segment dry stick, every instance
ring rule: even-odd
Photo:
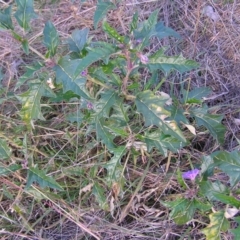
[[[133,69],[132,63],[129,55],[129,53],[126,49],[125,57],[126,55],[127,63],[127,71],[126,75],[123,80],[122,89],[123,93],[126,94],[127,85],[129,77],[130,74]]]
[[[146,168],[147,169],[145,169],[142,177],[138,184],[136,189],[133,194],[129,202],[124,208],[122,212],[118,221],[118,223],[120,223],[124,220],[127,215],[132,204],[133,200],[142,186],[143,180],[144,180],[148,170],[149,168],[150,162],[149,160]]]
[[[117,16],[122,28],[125,35],[127,34],[124,24],[122,20],[122,17],[120,16],[120,12],[117,12]],[[122,11],[122,10],[123,9],[119,10]]]

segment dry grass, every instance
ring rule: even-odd
[[[171,175],[165,174],[163,170],[167,160],[158,157],[154,160],[159,164],[152,164],[144,177],[144,170],[146,166],[139,163],[138,169],[131,165],[127,166],[126,175],[129,185],[124,199],[116,203],[115,220],[111,215],[101,211],[87,194],[80,200],[84,203],[81,207],[78,201],[72,203],[60,201],[51,196],[52,204],[46,207],[43,202],[38,202],[23,194],[23,185],[14,185],[4,178],[1,184],[1,188],[8,186],[8,191],[13,193],[13,200],[3,200],[0,205],[0,212],[10,212],[16,204],[22,204],[21,209],[26,209],[28,198],[30,199],[32,208],[30,218],[26,219],[27,223],[36,223],[34,230],[23,234],[19,225],[13,226],[11,231],[3,231],[4,239],[93,239],[83,231],[82,224],[91,232],[106,240],[121,239],[189,239],[205,239],[199,230],[204,227],[202,223],[206,220],[199,219],[181,227],[169,220],[168,211],[160,205],[159,200],[169,200],[167,194],[171,193],[176,195],[181,193],[176,179]],[[196,60],[200,63],[200,68],[182,76],[191,79],[191,87],[209,86],[213,89],[213,94],[206,103],[211,106],[220,105],[218,111],[226,115],[224,122],[228,129],[226,136],[225,148],[231,150],[238,146],[235,137],[240,138],[239,126],[234,123],[234,118],[240,119],[239,107],[240,101],[240,2],[236,0],[231,3],[224,4],[222,0],[215,1],[211,0],[167,0],[157,1],[132,0],[124,2],[117,10],[109,12],[108,20],[111,25],[117,28],[120,33],[127,33],[133,12],[138,11],[141,20],[146,19],[155,9],[159,9],[159,19],[164,21],[166,25],[179,32],[183,38],[180,42],[173,39],[166,39],[162,41],[154,40],[151,51],[162,46],[169,46],[168,53],[173,54],[183,53],[184,57]],[[90,28],[90,35],[95,39],[106,39],[99,27],[96,31],[93,27],[93,15],[96,8],[96,1],[87,1],[82,4],[76,3],[66,0],[62,0],[55,4],[44,3],[38,13],[41,18],[33,21],[33,30],[30,34],[30,45],[42,54],[45,50],[39,43],[45,21],[49,19],[53,22],[62,37],[66,39],[74,29],[86,27]],[[5,74],[3,85],[9,88],[13,87],[17,79],[23,72],[23,65],[32,61],[32,55],[26,56],[22,54],[21,46],[7,33],[0,31],[0,64]],[[45,142],[49,147],[53,146],[57,153],[64,154],[64,150],[72,144],[65,131],[59,128],[59,132],[52,131],[51,128],[39,131],[39,136],[36,145],[43,147]],[[186,150],[179,155],[172,156],[182,161],[190,156],[194,162],[198,162],[200,153],[195,148]],[[219,15],[219,19],[214,21],[202,13],[205,5],[211,5]],[[131,204],[127,212],[127,216],[119,223],[119,219],[125,207],[131,199]],[[203,151],[210,152],[218,146],[212,146],[210,140],[205,145]],[[98,153],[88,155],[85,166],[87,170],[92,160]],[[170,76],[168,80],[176,82],[180,76],[176,74]],[[20,220],[12,212],[12,218],[24,223],[25,212]],[[171,172],[176,172],[179,162],[171,165]],[[142,178],[143,182],[139,191],[134,192],[138,183]],[[71,126],[73,139],[77,138],[75,126]],[[47,164],[47,157],[42,156],[42,164]],[[14,175],[19,183],[23,182],[20,176]],[[58,108],[64,114],[64,105]],[[65,212],[69,212],[73,216],[68,216]],[[60,123],[65,121],[59,117]],[[74,183],[80,179],[73,179]],[[60,162],[61,158],[54,161]],[[73,163],[78,167],[78,162]],[[231,239],[230,235],[225,239]],[[82,141],[83,145],[88,143]],[[45,137],[49,136],[50,140]]]

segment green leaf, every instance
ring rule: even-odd
[[[180,107],[182,106],[175,105],[171,105],[171,106],[166,107],[167,110],[171,112],[171,117],[170,115],[169,120],[173,120],[177,122],[178,126],[179,124],[180,126],[181,122],[186,124],[190,124],[189,123],[187,119],[184,114],[184,110]]]
[[[169,135],[166,135],[164,134],[160,131],[155,131],[151,133],[146,133],[143,138],[143,139],[147,145],[148,151],[149,153],[155,146],[156,150],[157,148],[166,158],[168,154],[168,150],[175,152],[179,149],[183,147],[184,147],[183,143],[177,139]]]
[[[65,92],[69,90],[70,90],[82,97],[88,99],[92,99],[88,95],[84,87],[83,86],[83,78],[81,77],[81,73],[85,70],[93,63],[100,60],[105,60],[109,58],[111,54],[115,52],[115,49],[113,45],[106,43],[97,43],[100,45],[94,48],[88,48],[88,54],[84,58],[80,59],[71,60],[68,56],[61,58],[58,63],[54,68],[54,69],[56,73],[56,79],[57,83],[62,83],[63,85],[63,91]]]
[[[45,120],[41,112],[40,99],[41,101],[42,96],[46,95],[46,91],[49,88],[44,81],[34,80],[36,81],[32,81],[29,90],[17,96],[17,98],[21,101],[22,105],[22,108],[20,112],[20,116],[22,117],[23,121],[25,121],[29,128],[30,126],[31,128],[31,121],[33,120],[42,119],[40,120]]]
[[[219,151],[213,154],[214,167],[219,167],[222,171],[228,175],[230,179],[230,182],[231,186],[234,186],[239,182],[240,178],[240,152],[236,151],[230,152],[223,151]]]
[[[107,125],[106,121],[102,118],[95,117],[95,126],[97,135],[97,139],[98,141],[102,140],[105,145],[106,145],[108,149],[112,149],[116,147],[114,143],[113,142],[114,137],[115,137],[109,129],[109,128],[106,127]]]
[[[210,224],[204,229],[202,231],[206,236],[206,240],[221,240],[221,232],[226,232],[230,227],[229,221],[225,218],[224,213],[224,211],[219,211],[209,215],[210,220]]]
[[[101,93],[101,97],[96,103],[94,107],[94,109],[96,113],[95,115],[99,118],[103,117],[108,118],[109,116],[110,111],[112,107],[115,103],[118,99],[119,100],[118,96],[116,92],[111,90],[104,91],[106,92]]]
[[[52,57],[56,54],[57,48],[59,44],[59,36],[57,31],[55,27],[52,23],[53,22],[47,21],[49,22],[46,22],[43,32],[44,36],[44,45],[47,47],[48,51],[46,54],[46,56],[47,58]]]
[[[232,196],[228,196],[224,194],[220,193],[213,193],[213,196],[219,201],[223,203],[228,204],[237,208],[239,208],[240,206],[240,201],[235,198]]]
[[[117,29],[115,29],[109,25],[106,21],[104,21],[102,27],[103,25],[103,30],[110,36],[112,37],[121,43],[124,43],[125,38],[119,34],[116,30]]]
[[[157,37],[160,39],[167,37],[174,36],[172,37],[180,38],[180,36],[177,32],[172,29],[165,26],[163,22],[157,22],[158,10],[156,10],[149,16],[148,20],[145,21],[139,24],[139,27],[134,31],[134,35],[135,39],[139,40],[143,40],[142,41],[140,49],[142,49],[148,45],[149,43],[149,39],[151,39],[153,37]]]
[[[115,8],[115,6],[112,2],[108,1],[98,0],[97,6],[94,16],[94,28],[96,29],[98,24],[106,15],[108,11]]]
[[[126,147],[124,146],[120,146],[122,147],[118,147],[112,150],[114,154],[110,161],[105,164],[104,167],[107,171],[107,174],[106,179],[110,186],[115,182],[119,182],[122,178],[123,172],[123,167],[121,164],[121,160],[123,156],[126,152]]]
[[[62,191],[64,189],[51,177],[47,176],[45,172],[37,168],[29,167],[28,172],[26,188],[29,188],[32,184],[34,182],[38,184],[39,184],[39,186],[43,188],[48,187]]]
[[[0,11],[0,28],[7,29],[9,29],[14,30],[14,29],[11,17],[11,6],[8,6],[10,7],[3,9],[5,10]]]
[[[25,83],[28,80],[34,77],[34,75],[37,71],[43,67],[42,63],[38,62],[37,61],[34,65],[30,65],[26,66],[26,72],[19,78],[17,84],[16,82],[15,90]]]
[[[12,153],[11,147],[10,149],[6,141],[2,139],[0,139],[0,159],[8,159],[11,155],[11,151]]]
[[[18,34],[16,32],[12,31],[12,34],[15,39],[20,42],[22,42],[23,41],[22,37]]]
[[[137,30],[138,20],[138,12],[135,12],[133,16],[132,21],[130,25],[130,33],[132,33],[136,28]]]
[[[142,48],[148,45],[149,43],[149,39],[151,38],[152,34],[152,33],[155,29],[155,27],[157,23],[157,19],[159,10],[155,10],[149,17],[148,19],[143,22],[140,23],[138,29],[134,31],[134,35],[135,39],[140,40],[142,40],[141,47]]]
[[[194,89],[193,90],[189,92],[185,90],[183,90],[182,95],[183,93],[184,103],[191,103],[191,101],[196,100],[202,100],[202,98],[207,96],[208,95],[212,92],[210,88],[206,87],[202,87]]]
[[[156,53],[149,57],[149,61],[147,65],[151,71],[155,71],[159,69],[163,71],[166,75],[167,74],[173,69],[178,71],[181,73],[183,73],[191,70],[198,67],[199,66],[195,61],[186,59],[181,55],[177,56],[168,56],[164,55],[164,50],[166,49],[160,49],[160,50],[156,52]]]
[[[138,110],[143,116],[145,120],[145,126],[150,126],[155,125],[159,127],[166,135],[170,135],[178,139],[183,142],[187,142],[181,131],[178,127],[175,121],[168,121],[164,119],[170,116],[170,112],[164,109],[164,105],[168,98],[161,96],[155,96],[151,91],[147,90],[138,94],[136,100],[136,105]]]
[[[120,128],[123,127],[126,127],[128,122],[129,122],[128,111],[130,106],[126,104],[124,104],[118,97],[117,100],[113,107],[113,110],[111,115],[111,119],[118,123],[118,124],[113,126],[118,127]]]
[[[186,190],[188,189],[188,187],[186,183],[185,182],[184,178],[183,178],[181,170],[178,168],[177,171],[176,177],[178,182],[183,189]]]
[[[1,163],[0,166],[0,176],[9,174],[14,172],[22,168],[21,165],[17,164],[13,164],[9,166],[5,167],[7,166],[1,166]]]
[[[221,144],[225,143],[224,142],[224,136],[226,128],[221,123],[223,116],[221,115],[215,115],[207,113],[207,109],[203,107],[204,108],[194,108],[190,110],[190,112],[191,116],[195,118],[198,126],[202,126],[206,127],[214,138]]]
[[[152,36],[150,37],[153,37],[154,36],[159,38],[160,39],[167,37],[173,36],[173,37],[177,38],[181,38],[181,36],[175,31],[171,28],[164,26],[164,22],[160,21],[162,22],[158,22],[155,26],[155,28],[153,32],[152,31]]]
[[[109,208],[108,204],[107,199],[104,193],[104,189],[97,183],[99,182],[94,182],[94,184],[92,190],[93,195],[95,196],[96,200],[98,203],[101,209],[105,210],[105,211],[109,210]]]
[[[87,41],[89,30],[90,29],[86,28],[81,30],[76,29],[73,31],[70,37],[70,38],[67,39],[67,43],[69,47],[69,50],[73,52],[80,53],[84,47]]]
[[[17,10],[14,15],[18,23],[25,31],[30,29],[30,20],[37,17],[37,15],[34,11],[33,4],[33,0],[16,0],[17,6]]]
[[[229,190],[225,185],[218,181],[214,182],[206,181],[202,181],[199,183],[200,189],[203,195],[207,197],[210,201],[214,201],[218,200],[215,196],[215,194],[221,193],[222,194],[228,194],[229,192]]]
[[[27,56],[29,53],[29,46],[27,38],[26,40],[25,38],[22,42],[22,47],[24,51],[24,52]]]
[[[72,100],[74,100],[79,99],[79,95],[76,94],[71,91],[68,91],[65,93],[64,94],[61,88],[59,91],[55,92],[56,96],[57,97],[51,98],[49,100],[50,102],[55,103],[64,102],[62,101],[68,102],[72,102]]]
[[[171,208],[170,218],[173,219],[176,224],[180,225],[184,224],[193,219],[195,211],[198,209],[202,211],[206,211],[210,209],[211,207],[211,205],[202,203],[195,199],[190,200],[182,198],[181,198],[171,202],[161,202],[163,205],[169,208]]]
[[[90,74],[93,78],[105,83],[114,85],[120,87],[122,82],[118,74],[112,73],[112,72],[115,67],[115,65],[113,68],[110,73],[105,73],[103,70],[104,66],[101,68],[96,68],[93,73]],[[110,66],[110,61],[109,64]],[[105,66],[107,66],[106,64]]]
[[[67,91],[71,91],[80,96],[86,99],[91,99],[91,98],[85,87],[86,82],[86,78],[79,76],[74,76],[74,72],[75,72],[77,67],[79,64],[79,60],[68,60],[68,58],[62,58],[58,63],[58,65],[54,67],[54,69],[56,73],[56,81],[58,84],[62,83],[63,85],[63,93],[66,93]]]
[[[82,120],[83,122],[84,115],[79,111],[77,112],[66,115],[66,120],[70,121],[71,123],[76,122],[79,124],[81,124]]]
[[[201,172],[205,180],[206,179],[208,178],[208,177],[213,175],[214,170],[215,166],[214,165],[213,158],[210,156],[203,156],[202,158],[202,162],[203,162],[201,166]]]
[[[233,219],[238,223],[238,227],[235,229],[230,229],[230,231],[234,236],[234,240],[236,240],[240,239],[240,217],[237,217]]]

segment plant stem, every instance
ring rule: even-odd
[[[31,46],[29,44],[29,49],[36,54],[41,58],[44,60],[47,60],[45,56],[44,56],[39,52]]]
[[[88,75],[87,79],[92,82],[105,88],[110,89],[112,88],[103,83],[95,79]]]
[[[166,77],[164,77],[158,84],[153,91],[155,94],[157,90],[158,92],[158,90],[162,85],[165,81],[166,79]]]

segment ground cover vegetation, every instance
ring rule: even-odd
[[[2,239],[238,239],[240,234],[239,199],[240,160],[239,147],[240,142],[239,129],[239,87],[240,5],[237,1],[164,1],[38,1],[28,0],[0,1],[1,68],[0,113],[0,191],[0,231]]]

